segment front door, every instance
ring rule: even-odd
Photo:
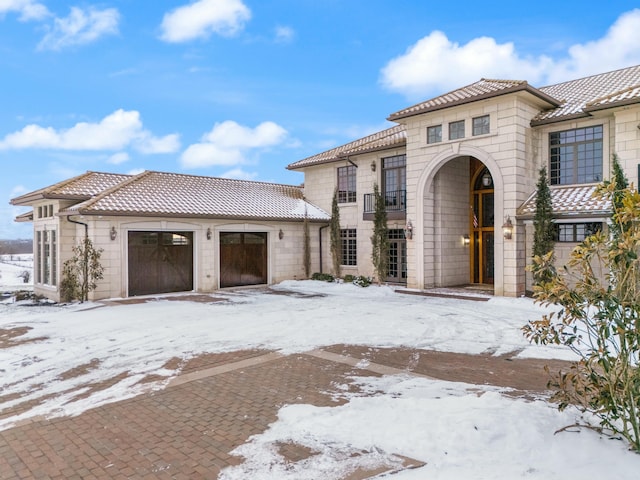
[[[470,226],[472,243],[471,247],[471,277],[472,283],[489,284],[494,284],[494,191],[493,180],[487,168],[483,167],[479,169],[473,179],[471,196],[472,200]]]

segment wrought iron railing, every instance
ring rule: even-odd
[[[406,211],[406,190],[397,190],[395,191],[389,191],[383,193],[387,212],[401,212]],[[374,194],[364,194],[364,213],[375,213],[375,199]]]

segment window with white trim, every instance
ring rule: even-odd
[[[57,286],[57,234],[56,230],[38,230],[36,234],[35,271],[35,282],[44,285]]]
[[[461,139],[465,137],[465,123],[464,119],[459,121],[451,122],[449,124],[449,140]]]
[[[472,119],[472,135],[475,136],[482,135],[490,133],[490,116],[488,115],[480,116]]]
[[[434,126],[427,127],[427,144],[431,144],[438,143],[442,142],[442,125],[436,125]]]

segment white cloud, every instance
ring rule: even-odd
[[[15,12],[19,14],[19,20],[22,21],[41,20],[50,15],[50,13],[44,4],[31,0],[0,0],[0,16],[10,12]]]
[[[482,78],[524,79],[537,86],[567,80],[640,63],[640,44],[637,40],[637,33],[640,29],[640,10],[636,9],[622,15],[601,39],[569,47],[566,58],[553,59],[545,55],[535,57],[519,55],[513,43],[498,44],[492,37],[479,37],[461,45],[448,39],[444,32],[434,31],[408,48],[405,53],[389,61],[381,72],[381,82],[387,89],[399,92],[411,97],[423,97],[430,94],[446,91],[474,82]]]
[[[291,27],[285,26],[277,26],[275,30],[275,36],[276,42],[281,43],[287,43],[292,41],[295,36],[295,31]]]
[[[222,166],[230,166],[239,165],[246,162],[245,154],[250,150],[266,148],[280,144],[286,139],[288,133],[284,128],[273,122],[264,122],[252,129],[241,125],[233,121],[226,121],[221,123],[216,123],[211,131],[202,136],[202,142],[191,145],[181,154],[181,162],[183,166],[193,168],[217,165]]]
[[[65,47],[90,43],[105,35],[113,35],[118,33],[118,24],[120,19],[120,15],[117,9],[111,8],[100,10],[91,7],[85,10],[77,7],[72,7],[69,16],[65,18],[55,18],[53,26],[38,45],[38,49],[43,50],[60,50]]]
[[[552,83],[563,81],[574,78],[579,78],[601,72],[613,70],[628,66],[640,64],[640,42],[638,41],[640,28],[640,9],[635,9],[621,15],[602,38],[587,43],[574,45],[569,48],[569,58],[559,61],[550,72],[549,79]]]
[[[143,168],[135,168],[137,169],[133,169],[128,172],[126,172],[130,175],[139,175],[139,174],[144,172],[146,170]]]
[[[238,168],[227,171],[220,176],[223,178],[235,179],[240,180],[255,180],[258,176],[257,172],[247,172],[239,168]]]
[[[200,38],[207,38],[213,33],[224,36],[231,36],[242,29],[251,16],[251,10],[240,0],[199,0],[190,4],[175,9],[165,14],[161,26],[161,39],[167,42],[174,43],[186,42]]]
[[[143,153],[168,153],[177,151],[180,147],[177,134],[173,134],[162,137],[155,137],[143,127],[139,112],[119,109],[96,123],[81,122],[66,130],[57,130],[52,127],[44,127],[34,124],[28,125],[21,130],[7,135],[0,141],[0,150],[39,149],[72,150],[87,150],[91,151],[102,150],[121,150],[127,147],[131,147]]]
[[[130,160],[130,155],[126,152],[119,152],[110,156],[107,160],[108,163],[116,165],[124,163]]]

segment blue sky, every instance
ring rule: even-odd
[[[538,1],[534,3],[458,1],[454,3],[419,0],[200,0],[196,1],[108,0],[102,1],[0,0],[0,193],[0,238],[30,238],[32,225],[13,223],[14,216],[26,210],[9,206],[9,199],[89,170],[136,173],[146,169],[297,184],[303,181],[302,173],[285,170],[290,163],[390,126],[385,117],[399,109],[483,78],[523,79],[538,87],[640,63],[640,10],[631,2]]]

